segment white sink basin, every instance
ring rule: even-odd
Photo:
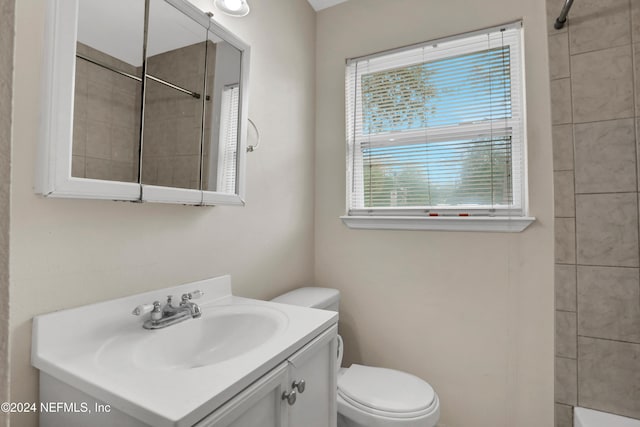
[[[337,313],[232,296],[230,276],[223,276],[38,316],[33,319],[32,363],[41,371],[41,378],[62,384],[99,401],[108,402],[111,407],[155,427],[185,427],[192,426],[270,371],[313,338],[337,322]],[[198,301],[203,315],[197,319],[189,319],[162,329],[148,330],[142,327],[145,318],[130,315],[133,307],[163,299],[163,295],[179,295],[199,289],[205,294]]]
[[[97,362],[102,366],[132,365],[136,368],[147,370],[181,370],[199,368],[227,361],[259,348],[285,330],[289,320],[285,314],[275,308],[251,305],[214,305],[202,308],[203,313],[201,318],[186,320],[180,323],[156,330],[145,330],[141,328],[133,333],[127,333],[111,338],[102,346],[97,355]]]

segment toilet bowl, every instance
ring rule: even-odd
[[[338,427],[435,427],[439,419],[439,399],[436,393],[428,383],[413,375],[396,370],[352,364],[349,368],[339,368],[337,375],[337,385]],[[330,288],[304,287],[287,293],[273,299],[273,302],[335,311],[339,311],[339,291]],[[342,341],[339,336],[338,368],[342,361]]]

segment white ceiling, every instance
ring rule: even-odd
[[[80,0],[79,7],[78,40],[96,49],[136,67],[142,65],[142,50],[144,7],[144,0]],[[151,56],[205,40],[206,31],[197,24],[180,14],[172,7],[163,1],[153,0],[150,12],[150,21],[148,55]],[[348,0],[308,0],[312,7],[317,11],[337,5]],[[206,6],[211,9],[212,0],[189,0],[199,7]],[[114,31],[113,22],[117,23],[117,31]],[[218,41],[211,35],[213,41]]]
[[[80,0],[79,5],[78,40],[79,41],[120,60],[137,67],[142,64],[143,27],[144,21],[144,1],[140,0]],[[150,56],[204,41],[208,35],[205,29],[163,1],[153,0],[150,8],[148,54]],[[210,39],[217,41],[215,36],[211,35]],[[117,30],[114,31],[114,23],[117,23]]]
[[[348,0],[308,0],[311,5],[314,9],[315,11],[319,11],[323,9],[331,7],[344,2]]]

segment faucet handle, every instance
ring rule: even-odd
[[[192,299],[197,299],[201,298],[204,294],[205,293],[199,290],[192,291],[194,292],[189,293],[189,298]]]
[[[199,290],[195,290],[195,291],[188,293],[182,295],[182,301],[185,302],[192,299],[197,299],[201,298],[204,294],[205,293]]]
[[[156,301],[152,304],[143,304],[136,307],[132,312],[132,314],[138,316],[151,312],[160,308],[160,304],[159,301]]]

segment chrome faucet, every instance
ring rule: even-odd
[[[181,299],[180,308],[187,308],[193,318],[197,318],[201,316],[201,310],[199,306],[195,303],[189,300],[200,298],[203,294],[201,291],[197,290],[196,291],[182,295]]]
[[[182,295],[180,305],[177,307],[172,304],[173,295],[168,296],[166,304],[163,307],[160,302],[156,300],[153,304],[141,305],[133,310],[132,314],[139,316],[150,312],[150,318],[143,323],[144,329],[160,329],[180,322],[192,318],[196,318],[200,317],[202,313],[200,307],[195,303],[190,300],[197,299],[205,294],[201,291],[197,290]]]

